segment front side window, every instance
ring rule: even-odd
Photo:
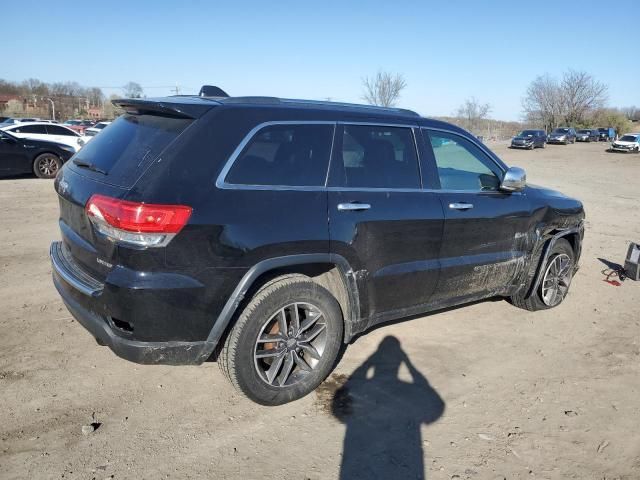
[[[477,146],[470,141],[461,136],[445,132],[425,130],[430,139],[440,180],[441,188],[445,190],[490,191],[498,190],[502,173],[499,167]]]
[[[358,188],[420,188],[420,177],[413,133],[411,128],[363,125],[345,125],[343,133],[341,155],[336,159],[332,182],[336,186]]]
[[[304,124],[294,125],[284,124],[265,127],[255,134],[235,161],[226,178],[226,183],[235,184],[271,186],[324,186],[330,157],[334,128],[334,124]]]

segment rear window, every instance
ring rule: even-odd
[[[122,186],[131,186],[151,163],[156,160],[166,147],[183,132],[193,120],[187,119],[145,114],[139,115],[125,114],[112,123],[110,127],[85,145],[74,157],[74,163],[83,163],[91,166],[94,172],[102,171],[102,181]],[[74,169],[81,171],[86,170],[74,165]]]

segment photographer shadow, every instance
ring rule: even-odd
[[[445,403],[425,378],[414,366],[395,337],[388,336],[383,339],[375,353],[356,369],[343,386],[336,391],[332,403],[332,412],[346,427],[340,475],[340,479],[425,479],[421,430],[421,425],[435,422],[444,413]],[[404,381],[399,378],[400,368],[404,364],[407,368],[413,382]]]

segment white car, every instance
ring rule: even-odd
[[[640,153],[640,133],[628,133],[625,134],[617,140],[613,141],[611,145],[611,151],[629,152]]]
[[[87,128],[85,131],[85,135],[89,137],[92,137],[96,135],[102,131],[105,127],[112,123],[113,122],[107,121],[103,122],[100,122],[96,123],[93,127]]]
[[[26,122],[13,125],[5,126],[0,128],[1,130],[6,131],[19,138],[28,138],[32,139],[50,141],[66,145],[73,147],[77,153],[90,137],[85,137],[64,126],[45,122]]]

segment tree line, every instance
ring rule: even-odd
[[[7,116],[34,116],[53,119],[54,113],[57,120],[64,120],[77,117],[86,117],[91,109],[101,112],[100,117],[110,119],[118,115],[119,111],[111,104],[111,100],[118,97],[139,98],[145,95],[142,88],[137,82],[129,82],[121,87],[122,95],[111,95],[108,99],[100,87],[85,87],[76,82],[56,82],[48,83],[33,78],[20,82],[12,82],[0,78],[0,96],[4,101],[0,103],[0,115]]]
[[[607,108],[608,86],[584,71],[567,70],[560,80],[547,74],[539,76],[530,83],[522,101],[523,121],[519,126],[537,127],[550,131],[559,126],[588,127],[612,127],[622,133],[629,130],[631,121],[640,121],[640,110],[634,106],[619,109]],[[396,106],[407,83],[402,75],[379,71],[375,76],[362,78],[363,100],[370,104],[387,107]],[[491,134],[490,104],[478,101],[474,96],[465,100],[448,120],[476,134]],[[513,122],[506,128],[513,129]]]
[[[608,86],[584,71],[567,70],[559,79],[546,74],[539,76],[530,83],[522,100],[523,122],[501,122],[490,119],[491,105],[480,101],[473,97],[466,99],[447,120],[451,121],[476,134],[491,136],[492,130],[508,128],[509,132],[522,126],[544,128],[547,132],[559,126],[588,127],[604,126],[613,127],[620,133],[630,129],[630,121],[640,121],[640,109],[633,106],[620,109],[607,108]],[[76,82],[59,82],[47,83],[33,78],[20,82],[12,82],[0,79],[0,97],[16,97],[20,100],[0,102],[0,116],[38,116],[53,118],[54,111],[57,120],[86,116],[91,109],[98,110],[102,118],[113,118],[120,113],[110,102],[116,97],[139,98],[145,96],[142,85],[131,81],[120,87],[123,95],[112,95],[107,99],[100,87],[85,87]],[[362,78],[362,99],[369,104],[388,107],[396,106],[407,83],[402,75],[379,70],[375,75]]]

